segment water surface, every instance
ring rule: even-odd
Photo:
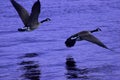
[[[120,46],[120,36],[119,38],[120,32],[120,19],[119,15],[120,11],[120,1],[118,0],[57,0],[59,1],[53,0],[41,0],[41,6],[42,4],[41,13],[39,17],[39,20],[45,19],[47,17],[51,18],[51,21],[43,24],[37,29],[35,31],[29,32],[24,32],[22,33],[17,31],[17,29],[24,26],[17,13],[13,7],[9,0],[1,0],[0,3],[0,23],[1,21],[0,28],[0,60],[0,80],[120,80],[120,50],[119,52]],[[98,27],[102,29],[102,32],[92,33],[97,37],[106,45],[111,49],[115,51],[113,51],[107,50],[96,45],[88,42],[87,41],[77,42],[77,44],[72,48],[67,48],[64,43],[67,38],[73,34],[83,30],[92,30],[98,28]],[[66,68],[66,58],[71,55],[74,59],[76,63],[78,69],[85,69],[89,72],[85,74],[79,74],[79,77],[68,78],[66,74],[67,74],[68,70]],[[18,2],[26,8],[29,12],[31,11],[31,7],[36,0],[30,1],[32,0],[15,0]]]

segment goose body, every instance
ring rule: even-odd
[[[101,29],[99,28],[96,29],[91,31],[82,31],[75,34],[69,37],[65,42],[66,46],[69,47],[73,47],[75,45],[76,41],[80,41],[85,40],[93,43],[96,44],[101,47],[108,49],[107,46],[102,43],[99,39],[92,35],[93,32],[101,31]]]
[[[49,18],[45,18],[47,19],[40,21],[42,22],[38,22],[38,18],[41,10],[41,5],[39,0],[38,0],[33,4],[32,9],[30,15],[27,11],[27,10],[14,0],[10,0],[14,8],[15,8],[19,15],[24,25],[24,27],[23,28],[19,28],[18,31],[31,31],[37,28],[38,28],[39,25],[44,22],[49,21],[51,20]]]

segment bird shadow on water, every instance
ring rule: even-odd
[[[87,77],[88,72],[89,72],[87,68],[81,69],[80,69],[76,67],[76,63],[74,59],[75,58],[69,57],[66,58],[66,64],[65,62],[66,66],[67,73],[65,74],[67,79],[88,79],[88,75]]]
[[[112,77],[113,79],[117,77],[113,77],[115,76],[119,76],[120,75],[116,74],[115,73],[120,71],[119,66],[115,65],[105,64],[100,66],[96,66],[92,68],[88,67],[90,68],[78,68],[75,61],[73,57],[69,56],[71,57],[67,57],[66,60],[65,65],[66,63],[66,69],[67,73],[66,71],[65,75],[67,79],[68,80],[72,79],[73,80],[73,79],[76,80],[109,80],[110,78],[108,77]],[[114,76],[112,76],[113,74]]]
[[[38,54],[34,53],[28,53],[18,58],[22,59],[23,60],[19,63],[20,69],[23,73],[21,74],[20,78],[24,79],[25,80],[40,80],[41,75],[40,77],[41,73],[40,66],[38,62],[38,61],[33,60],[32,58],[34,58],[38,56]],[[28,60],[24,58],[30,58]],[[24,61],[24,59],[25,59],[25,60]]]

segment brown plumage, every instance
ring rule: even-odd
[[[26,9],[21,6],[20,4],[13,0],[11,0],[11,2],[14,7],[18,13],[21,19],[25,26],[28,22],[29,16],[30,16]]]
[[[10,0],[12,4],[18,13],[24,25],[24,27],[23,28],[19,28],[18,31],[30,31],[35,29],[38,28],[39,25],[44,22],[49,21],[51,20],[48,18],[47,18],[44,20],[40,22],[38,22],[38,18],[41,11],[41,5],[39,0],[38,0],[33,4],[32,9],[30,15],[27,11],[27,10],[14,0]]]
[[[85,40],[93,43],[104,48],[108,49],[108,47],[102,43],[99,39],[92,35],[91,33],[99,31],[101,31],[101,29],[97,28],[97,29],[90,31],[82,31],[75,34],[69,37],[65,42],[66,46],[69,47],[73,47],[75,45],[76,41],[80,41]]]

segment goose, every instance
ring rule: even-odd
[[[36,27],[37,29],[39,25],[47,21],[50,21],[50,19],[48,18],[45,19],[39,22],[38,23],[38,18],[41,11],[40,8],[41,10],[41,5],[39,0],[38,0],[33,4],[32,9],[30,15],[27,11],[27,10],[14,0],[10,0],[13,6],[16,10],[20,17],[24,25],[24,27],[22,28],[18,28],[18,31],[22,31],[20,32],[27,31],[31,31],[36,29]]]
[[[73,47],[75,45],[76,41],[80,41],[85,40],[93,43],[98,45],[99,46],[104,48],[109,49],[106,45],[104,45],[101,41],[91,34],[91,33],[101,31],[100,27],[99,29],[98,27],[97,29],[89,31],[82,31],[77,33],[73,35],[68,38],[67,39],[65,42],[66,46],[69,47]]]

